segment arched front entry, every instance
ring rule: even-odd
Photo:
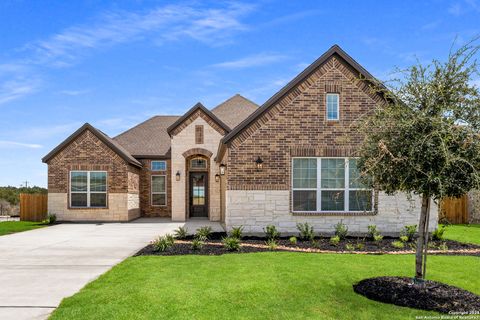
[[[210,159],[205,154],[193,154],[191,155],[187,155],[186,160],[186,197],[186,214],[187,218],[209,218],[209,187]]]

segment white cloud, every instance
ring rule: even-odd
[[[212,67],[228,69],[241,69],[245,68],[261,66],[271,64],[284,60],[288,57],[284,55],[274,54],[261,53],[254,55],[248,56],[240,59],[219,63],[212,65]]]
[[[73,96],[75,96],[82,95],[90,92],[90,90],[62,90],[57,93],[64,95]]]
[[[13,79],[11,80],[7,80],[0,84],[0,105],[7,103],[11,101],[35,92],[38,88],[40,82],[35,80],[21,79]]]
[[[30,148],[35,149],[42,148],[42,145],[38,144],[24,143],[15,141],[1,140],[0,141],[0,148],[18,147]]]

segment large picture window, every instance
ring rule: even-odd
[[[155,175],[151,177],[151,199],[152,205],[157,206],[165,206],[166,204],[167,197],[166,196],[166,176],[164,175]]]
[[[103,208],[107,207],[107,172],[103,171],[70,171],[70,206],[73,207],[86,208],[90,207],[95,208]]]
[[[360,180],[360,174],[357,167],[357,159],[353,158],[294,158],[292,162],[292,208],[294,212],[357,212],[372,211],[373,193],[371,189],[367,188]]]

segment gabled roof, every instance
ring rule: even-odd
[[[361,75],[367,79],[375,79],[372,75],[342,49],[338,45],[334,45],[291,81],[268,100],[264,104],[226,135],[222,139],[221,143],[226,144],[239,134],[259,117],[267,111],[298,85],[319,67],[329,60],[332,56],[336,55],[342,59]]]
[[[203,106],[200,102],[196,104],[188,111],[182,116],[178,119],[170,126],[168,127],[167,131],[170,136],[171,132],[185,121],[192,115],[197,111],[200,110],[206,114],[209,117],[219,126],[227,132],[229,132],[231,129],[222,121],[214,114],[209,110]]]
[[[210,111],[231,128],[234,128],[246,118],[260,107],[255,103],[239,94],[237,94],[223,102]]]
[[[155,116],[124,132],[113,138],[113,139],[119,143],[133,155],[137,158],[167,157],[171,147],[170,144],[170,137],[166,129],[181,117],[179,116]]]
[[[88,123],[86,123],[76,131],[44,157],[42,158],[42,162],[46,163],[56,155],[74,140],[85,131],[88,130],[93,134],[101,141],[105,144],[115,152],[127,162],[133,165],[140,167],[142,166],[140,162],[135,159],[127,150],[114,140],[101,131],[97,129]]]

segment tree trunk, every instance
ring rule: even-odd
[[[419,283],[423,282],[425,275],[426,265],[426,251],[428,243],[428,222],[430,201],[430,197],[422,194],[422,205],[421,209],[419,225],[418,230],[418,236],[416,254],[416,268],[415,281]]]

